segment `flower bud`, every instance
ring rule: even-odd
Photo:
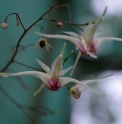
[[[20,24],[17,14],[16,17],[16,23],[18,27]]]
[[[79,99],[81,95],[83,88],[83,86],[79,84],[77,84],[71,88],[70,91],[71,94],[74,98]]]
[[[5,22],[0,26],[4,29],[6,29],[8,26],[9,25]]]
[[[16,23],[18,27],[20,24],[20,22],[18,21]]]
[[[73,88],[71,88],[70,91],[70,93],[74,98],[79,99],[81,94],[77,89]]]
[[[57,28],[62,28],[63,27],[63,23],[61,22],[57,22]]]

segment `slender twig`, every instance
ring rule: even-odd
[[[28,88],[28,86],[23,82],[22,78],[18,76],[17,78],[16,76],[16,78],[21,86],[23,88],[27,90]]]
[[[17,51],[19,52],[24,51],[29,47],[33,46],[34,49],[35,44],[31,43],[33,44],[30,44],[26,46],[19,45],[19,46],[21,49]],[[14,45],[12,49],[12,54],[14,54],[14,50],[16,47],[16,45]]]
[[[13,61],[17,53],[17,51],[19,47],[19,45],[22,39],[26,33],[26,31],[24,32],[23,33],[18,41],[15,52],[14,53],[12,57],[1,71],[2,72],[4,72],[10,65]]]
[[[18,50],[19,46],[19,45],[21,41],[25,35],[35,24],[41,20],[42,20],[43,17],[48,13],[53,10],[58,9],[56,8],[66,7],[70,5],[68,4],[64,4],[64,5],[53,7],[52,7],[47,11],[38,19],[31,25],[25,30],[24,31],[22,35],[20,37],[17,43],[15,51],[12,57],[1,71],[2,72],[3,72],[9,67],[12,62],[13,62]],[[17,13],[13,13],[11,14],[9,14],[6,18],[5,20],[7,20],[8,16],[14,14],[15,14]]]
[[[85,26],[91,24],[89,22],[82,24],[76,24],[69,22],[63,22],[61,21],[63,24],[66,24],[74,26],[79,29],[83,31],[84,30],[79,27],[80,26]],[[44,20],[51,21],[56,23],[60,21],[56,20],[47,18],[42,18],[42,20]]]
[[[11,51],[12,55],[14,52],[15,47],[16,49],[16,45],[14,45],[12,49],[12,53]],[[25,47],[21,45],[18,46],[21,48],[23,49],[21,50],[25,50]]]
[[[34,124],[36,124],[35,120],[31,117],[22,109],[21,108],[22,113]]]
[[[15,14],[17,15],[20,22],[25,32],[25,30],[26,30],[20,18],[18,13]]]
[[[7,22],[8,17],[12,15],[16,15],[18,18],[22,26],[24,31],[26,30],[20,18],[18,13],[11,13],[6,17],[4,22]]]
[[[64,5],[53,7],[52,7],[47,11],[39,18],[26,29],[25,28],[20,18],[18,13],[12,13],[10,14],[6,17],[4,22],[6,22],[9,16],[13,14],[16,14],[17,18],[18,17],[20,24],[21,22],[21,26],[22,26],[24,31],[20,37],[17,43],[15,51],[12,57],[11,58],[4,67],[1,71],[2,72],[3,72],[14,62],[16,62],[14,60],[17,54],[20,44],[21,41],[26,34],[27,32],[28,34],[28,32],[35,24],[41,20],[42,20],[43,17],[47,14],[53,10],[64,7],[68,7],[70,5],[68,4],[64,4]],[[7,98],[21,110],[25,116],[33,122],[33,121],[28,115],[22,108],[22,105],[21,105],[14,100],[4,89],[0,84],[0,89]],[[30,66],[25,66],[28,67],[30,68]],[[22,63],[20,64],[24,66]]]
[[[4,89],[0,84],[0,89],[3,93],[15,106],[19,108],[24,115],[34,124],[36,124],[35,120],[31,117],[25,112],[25,109],[29,110],[33,110],[32,111],[37,113],[37,108],[39,110],[41,108],[45,109],[44,110],[44,111],[39,111],[38,114],[42,114],[45,115],[46,112],[47,114],[50,110],[50,109],[44,106],[37,106],[39,107],[35,106],[37,107],[31,106],[22,105],[15,101]],[[45,113],[43,112],[45,111]]]
[[[72,17],[71,9],[70,4],[69,6],[67,6],[68,11],[69,9],[69,17],[70,15],[69,19],[69,23],[71,23],[72,19],[71,21]],[[70,29],[70,24],[69,26],[69,31]]]
[[[32,43],[30,44],[26,46],[25,45],[23,50],[23,48],[18,51],[19,52],[20,52],[27,49],[29,47],[33,46],[33,50],[35,45],[35,44]]]
[[[35,26],[39,26],[40,28],[40,32],[44,32],[44,30],[43,26],[42,26],[39,24],[35,24]]]

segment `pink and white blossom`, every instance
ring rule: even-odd
[[[79,50],[79,52],[77,56],[76,61],[72,70],[71,75],[72,76],[74,70],[81,55],[90,56],[94,58],[97,58],[97,56],[95,55],[100,45],[103,41],[111,41],[115,40],[118,41],[122,41],[122,39],[113,37],[107,37],[99,38],[95,39],[94,36],[95,36],[95,32],[97,28],[101,21],[102,22],[104,19],[104,17],[106,13],[107,9],[107,7],[106,7],[101,17],[95,21],[96,22],[90,24],[87,26],[86,27],[82,33],[80,34],[79,35],[74,32],[68,31],[70,32],[65,32],[63,33],[67,34],[71,36],[63,35],[55,35],[45,34],[37,32],[35,33],[37,34],[44,37],[50,38],[54,38],[67,40],[71,42],[76,46],[77,50]]]
[[[0,76],[5,76],[9,77],[10,76],[14,76],[29,75],[34,76],[40,79],[43,83],[39,89],[34,93],[34,95],[38,94],[42,89],[45,85],[49,90],[56,91],[63,86],[70,82],[74,82],[75,83],[80,85],[78,86],[83,86],[87,88],[96,93],[104,95],[103,93],[96,91],[88,86],[86,84],[90,82],[94,82],[98,80],[94,79],[94,80],[83,81],[79,81],[75,79],[67,77],[60,77],[69,71],[73,66],[71,66],[66,69],[62,70],[62,59],[66,45],[66,43],[64,43],[64,45],[59,56],[56,58],[51,67],[51,69],[42,62],[41,61],[36,59],[36,60],[41,67],[43,68],[46,73],[37,71],[29,71],[14,73],[0,73]],[[102,77],[105,78],[107,77]]]

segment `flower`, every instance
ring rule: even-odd
[[[48,43],[46,39],[47,38],[40,38],[38,41],[38,42],[34,47],[35,50],[38,46],[41,48],[43,48],[45,45],[48,52],[49,48],[51,48],[51,45],[49,44]]]
[[[76,47],[78,51],[79,49],[78,57],[77,55],[76,61],[72,70],[71,75],[72,75],[74,70],[81,55],[89,56],[89,55],[94,58],[97,58],[96,54],[95,56],[97,50],[102,42],[105,41],[109,41],[113,40],[122,41],[122,39],[113,37],[106,37],[95,39],[94,38],[95,33],[96,29],[100,22],[102,22],[106,13],[107,9],[107,7],[106,7],[102,15],[98,20],[93,23],[89,24],[84,30],[82,33],[82,34],[79,35],[74,32],[63,32],[69,35],[71,36],[63,35],[50,35],[37,32],[35,33],[44,37],[51,38],[63,39],[71,41]]]
[[[79,84],[90,89],[90,90],[99,94],[105,95],[103,93],[99,92],[96,91],[91,88],[85,84],[84,83],[84,82],[87,83],[87,81],[83,81],[81,82],[75,79],[67,77],[59,77],[61,76],[68,72],[72,67],[71,65],[69,68],[62,70],[62,59],[66,45],[66,43],[64,43],[64,45],[59,56],[56,58],[51,67],[51,69],[42,62],[41,61],[36,59],[36,60],[40,66],[44,69],[46,73],[35,71],[29,71],[14,73],[0,73],[0,76],[13,76],[28,75],[34,76],[40,79],[41,81],[42,79],[43,84],[41,86],[34,94],[35,95],[40,92],[42,88],[46,85],[49,90],[56,91],[63,86],[70,82],[75,82],[73,83]],[[91,80],[91,82],[93,82],[96,80]],[[90,82],[89,80],[88,82]]]
[[[89,55],[95,58],[98,58],[93,54],[95,54],[97,49],[96,48],[96,41],[94,44],[94,39],[93,39],[95,31],[100,22],[103,21],[105,14],[107,10],[107,7],[106,7],[102,15],[98,20],[93,23],[89,24],[84,30],[82,34],[79,35],[74,32],[63,32],[65,33],[71,36],[63,35],[50,35],[37,32],[35,33],[44,37],[51,38],[63,39],[71,41],[82,54],[83,55],[89,56],[87,55]]]
[[[84,88],[84,86],[79,84],[74,85],[71,89],[70,87],[70,92],[74,98],[79,99]],[[87,85],[88,84],[89,84],[100,81],[113,75],[114,74],[110,74],[110,75],[103,77],[99,79],[94,79],[96,80],[92,79],[94,80],[86,80],[82,81],[83,83]],[[104,95],[105,95],[105,94],[104,93]]]

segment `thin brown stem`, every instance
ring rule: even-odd
[[[67,6],[68,11],[69,9],[69,14],[70,18],[69,19],[69,23],[71,23],[72,19],[72,15],[70,6],[71,5]],[[70,24],[69,26],[69,31],[70,29]]]
[[[19,47],[19,45],[22,39],[26,33],[26,31],[24,32],[23,33],[17,43],[16,49],[12,57],[9,61],[1,71],[2,72],[4,72],[10,65],[13,61],[17,53],[17,51]]]
[[[11,14],[7,15],[7,17],[6,17],[4,22],[7,22],[8,17],[12,15],[16,15],[18,18],[22,26],[24,31],[26,30],[20,18],[18,13],[9,13]]]
[[[12,55],[14,52],[15,47],[16,49],[16,45],[14,45],[12,49],[12,53],[11,51]],[[25,47],[21,45],[18,46],[23,50],[25,49]]]
[[[30,44],[26,46],[19,45],[19,47],[22,49],[18,50],[18,52],[25,51],[26,51],[27,48],[33,46],[33,50],[35,45],[36,44],[31,43],[33,44]],[[12,49],[12,54],[14,54],[14,50],[16,47],[16,45],[14,45]]]
[[[18,13],[16,13],[17,16],[25,32],[25,30],[26,30],[21,20],[21,18],[20,18]]]
[[[64,5],[53,7],[52,7],[47,11],[38,19],[31,25],[25,30],[24,31],[22,35],[20,37],[17,43],[15,51],[12,57],[1,71],[2,72],[3,72],[9,67],[12,62],[13,62],[18,50],[19,46],[19,45],[21,41],[25,35],[35,24],[41,20],[42,20],[43,16],[44,16],[51,11],[57,9],[57,8],[66,7],[70,5],[68,4],[64,4]],[[12,13],[8,15],[5,20],[7,20],[8,16],[13,15],[11,14],[15,14],[17,13]]]
[[[19,13],[12,13],[10,14],[6,17],[4,22],[7,22],[8,17],[13,14],[16,14],[17,18],[18,16],[19,22],[20,22],[22,26],[24,31],[20,37],[17,43],[15,51],[13,55],[1,71],[2,72],[3,72],[14,62],[16,62],[14,60],[17,54],[20,44],[21,41],[26,34],[35,24],[41,20],[42,20],[43,17],[47,14],[53,10],[64,7],[68,7],[70,5],[68,4],[64,4],[64,5],[53,7],[52,7],[47,11],[39,18],[26,29],[25,28],[18,14]],[[14,100],[4,89],[0,84],[0,89],[7,98],[21,110],[26,117],[30,119],[33,123],[35,123],[28,115],[22,108],[22,105],[21,105]],[[20,64],[24,66],[26,65],[23,65],[22,63]],[[30,67],[30,66],[26,66],[27,67],[31,68]],[[33,69],[35,69],[34,67]]]
[[[85,26],[91,24],[88,22],[89,23],[80,24],[76,24],[68,22],[63,22],[61,21],[63,24],[66,24],[74,26],[79,29],[83,31],[84,30],[79,27],[80,26]],[[60,21],[56,20],[48,18],[42,18],[42,20],[51,21],[56,23]]]

